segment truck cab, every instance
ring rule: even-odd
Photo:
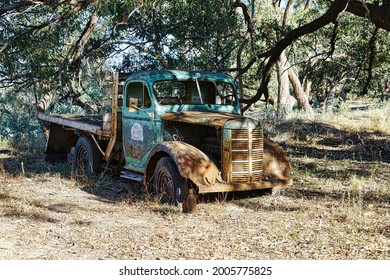
[[[149,71],[131,75],[125,82],[123,93],[122,118],[123,132],[123,147],[126,160],[126,169],[144,173],[148,159],[153,148],[159,143],[166,141],[179,141],[188,143],[200,149],[204,148],[205,138],[211,138],[215,133],[211,132],[214,121],[228,114],[238,116],[240,109],[234,83],[227,77],[213,73],[201,72],[169,71]]]

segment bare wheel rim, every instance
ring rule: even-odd
[[[161,200],[164,204],[166,202],[170,203],[173,203],[175,199],[174,198],[174,183],[172,178],[170,174],[164,169],[159,172],[158,171],[157,184],[156,182],[157,196],[161,196]]]
[[[83,145],[81,145],[78,150],[76,159],[77,161],[77,166],[79,170],[85,173],[87,171],[88,163],[88,152],[87,148]]]

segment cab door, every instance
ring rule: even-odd
[[[126,168],[134,171],[143,172],[149,151],[153,148],[156,143],[156,131],[154,117],[154,109],[147,85],[145,83],[137,81],[130,81],[125,85],[124,92],[122,115],[123,127],[123,146],[126,162]]]

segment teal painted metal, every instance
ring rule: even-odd
[[[164,70],[162,71],[157,70],[153,71],[149,71],[139,72],[132,74],[127,78],[126,82],[131,81],[138,80],[148,82],[146,83],[152,84],[156,81],[161,81],[165,80],[169,81],[176,80],[193,80],[197,79],[213,81],[219,81],[228,83],[232,82],[231,77],[223,74],[211,72],[203,71],[194,71],[172,70]]]
[[[240,106],[234,82],[231,77],[223,74],[200,71],[183,71],[173,70],[171,71],[150,71],[134,73],[127,78],[124,86],[122,110],[123,140],[123,147],[126,163],[125,168],[139,172],[144,172],[146,167],[148,158],[151,150],[155,145],[164,141],[163,116],[168,113],[185,112],[216,112],[224,114],[233,114],[236,116],[240,116]],[[228,85],[233,96],[230,96],[232,104],[220,104],[201,102],[193,102],[193,97],[188,104],[181,104],[178,101],[173,104],[164,104],[158,100],[156,89],[157,84],[181,82],[186,83],[189,87],[189,83],[193,82],[191,89],[195,91],[200,89],[199,83],[210,85],[215,85],[219,84]],[[135,101],[137,104],[131,107],[131,101]],[[224,102],[224,95],[219,102]],[[171,96],[167,95],[164,97],[174,97],[172,92]],[[130,98],[138,98],[137,102]],[[215,101],[215,96],[211,98]],[[208,124],[207,119],[204,124]],[[143,104],[138,103],[142,100]]]

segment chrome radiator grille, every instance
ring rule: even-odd
[[[261,129],[231,129],[231,146],[230,148],[231,170],[230,183],[247,183],[258,182],[262,180],[263,151],[263,137]]]

